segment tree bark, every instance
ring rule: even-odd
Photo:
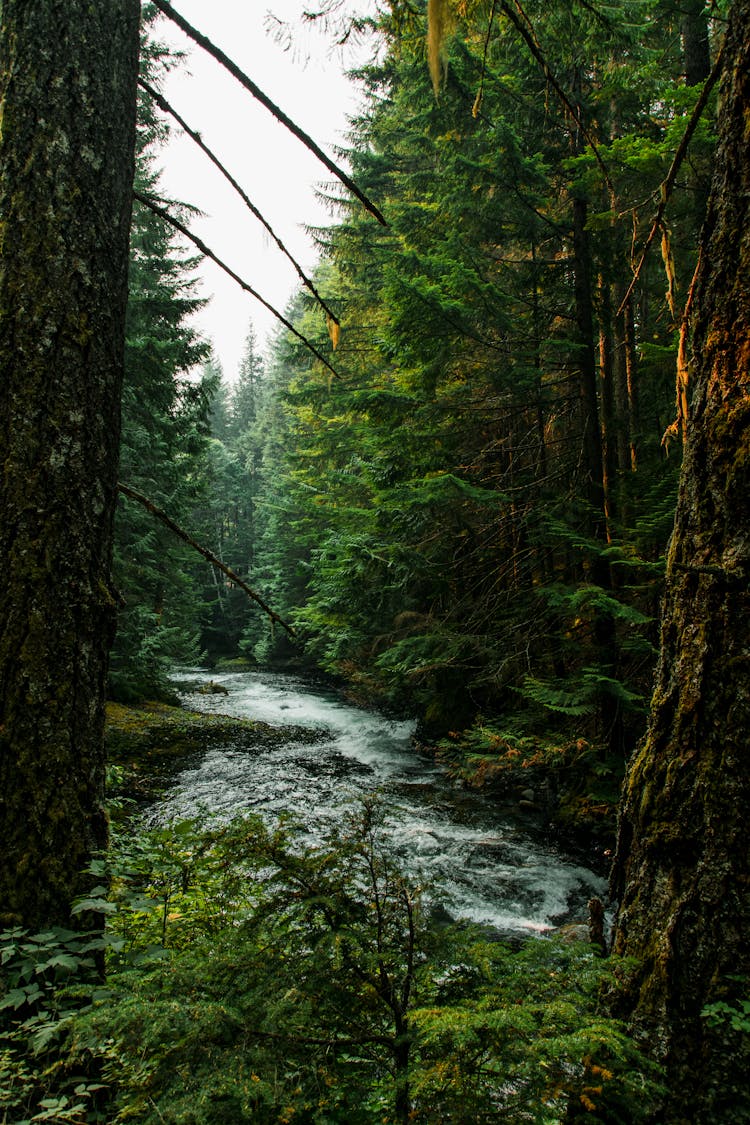
[[[621,899],[615,930],[615,951],[637,958],[638,965],[627,983],[626,1001],[634,1011],[634,1021],[666,1064],[669,1094],[659,1122],[699,1124],[750,1121],[747,1036],[701,1018],[705,1005],[720,1001],[733,1004],[747,994],[750,967],[750,838],[746,815],[750,802],[750,625],[748,585],[750,566],[750,160],[746,124],[750,110],[750,0],[736,0],[731,9],[719,121],[719,144],[710,204],[702,239],[702,265],[697,284],[693,326],[692,399],[674,533],[669,554],[659,665],[646,740],[630,766],[623,798],[613,890]]]
[[[86,886],[80,872],[93,852],[105,843],[103,710],[108,654],[114,631],[115,601],[110,585],[111,538],[116,489],[139,40],[139,0],[2,0],[0,34],[0,96],[3,114],[0,157],[0,454],[0,808],[0,923],[34,927],[69,922],[71,901]]]
[[[681,0],[680,9],[680,31],[683,51],[684,69],[686,84],[690,86],[703,82],[709,75],[711,67],[708,21],[705,0]]]

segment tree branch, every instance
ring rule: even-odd
[[[516,12],[503,0],[500,8],[524,40],[541,69],[547,81],[552,87],[560,100],[570,113],[577,127],[586,141],[602,171],[607,187],[614,192],[608,169],[593,138],[584,125],[580,108],[572,103],[556,78],[545,58],[530,21],[520,3],[515,0]]]
[[[341,378],[331,364],[305,336],[296,329],[292,323],[216,255],[213,251],[167,210],[149,197],[135,190],[132,195],[146,207],[190,240],[202,254],[213,261],[239,285],[267,309],[321,361],[336,378]]]
[[[319,293],[311,279],[307,277],[302,268],[286,247],[259,209],[255,206],[237,181],[203,140],[200,134],[192,129],[187,123],[159,92],[143,79],[139,77],[139,85],[153,100],[163,112],[169,114],[212,162],[234,189],[254,216],[264,227],[281,251],[293,265],[300,279],[322,307],[327,317],[337,324],[341,323]]]
[[[301,141],[348,189],[382,225],[387,226],[386,220],[380,211],[358,187],[350,177],[318,146],[316,142],[277,106],[230,58],[175,10],[167,0],[153,0],[156,7],[168,18],[180,27],[183,32],[227,69],[239,83],[281,123]]]
[[[724,61],[724,45],[722,45],[711,73],[706,81],[702,92],[691,115],[666,177],[660,187],[660,201],[651,228],[629,286],[616,314],[621,315],[629,300],[639,279],[649,250],[661,226],[665,211],[675,185],[677,174],[686,155],[690,142],[707,103],[711,90],[720,76]]]
[[[291,637],[296,639],[296,634],[293,628],[288,624],[265,603],[257,593],[253,590],[230,568],[208,549],[199,544],[161,509],[145,496],[119,481],[118,490],[124,495],[140,504],[167,527],[170,531],[196,551],[214,566],[221,570],[234,584],[245,592],[251,599],[255,601],[272,621],[279,624]]]
[[[475,119],[479,114],[483,98],[484,85],[486,72],[488,53],[492,30],[497,4],[497,0],[492,0],[492,5],[488,21],[488,25],[484,43],[481,67],[479,87],[472,108],[472,115]]]

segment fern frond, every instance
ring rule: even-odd
[[[547,710],[571,717],[583,717],[593,713],[596,705],[591,685],[562,686],[559,682],[544,681],[527,674],[524,678],[522,685],[515,689],[522,697],[541,706]]]

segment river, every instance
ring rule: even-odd
[[[174,674],[174,685],[189,708],[285,726],[314,728],[322,732],[321,741],[309,743],[290,737],[289,743],[250,751],[227,744],[208,751],[177,774],[151,817],[169,821],[207,814],[224,818],[250,810],[271,819],[286,811],[301,819],[313,839],[341,818],[344,810],[361,796],[378,791],[387,809],[384,830],[389,845],[401,857],[402,865],[421,886],[434,908],[455,918],[467,918],[504,933],[543,932],[567,922],[585,919],[588,898],[606,893],[606,881],[545,842],[531,820],[502,807],[482,793],[457,786],[437,764],[416,755],[412,743],[414,723],[394,720],[344,702],[335,692],[286,674],[259,672],[210,673],[189,669]],[[195,689],[210,679],[224,688],[228,694],[205,695]]]

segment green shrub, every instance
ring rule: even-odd
[[[305,1122],[311,1125],[507,1121],[515,1123],[636,1122],[644,1119],[656,1091],[652,1070],[598,999],[609,965],[585,944],[536,939],[515,950],[471,926],[434,927],[418,890],[403,875],[380,841],[380,808],[367,801],[321,843],[312,846],[300,826],[287,822],[270,829],[255,818],[208,830],[190,822],[120,839],[106,865],[94,868],[112,886],[107,901],[94,895],[77,908],[108,913],[108,991],[82,973],[82,961],[102,946],[78,947],[70,959],[51,946],[43,973],[77,973],[79,1001],[66,1007],[72,979],[51,977],[55,1031],[40,1055],[40,1043],[14,1038],[19,1082],[34,1090],[36,1115],[5,1120],[96,1121],[106,1086],[106,1121],[177,1125]],[[50,1095],[41,1077],[45,1066],[58,1075],[86,1074],[77,1103],[61,1103],[70,1094],[58,1084]],[[16,994],[20,952],[6,961],[6,1002]]]

